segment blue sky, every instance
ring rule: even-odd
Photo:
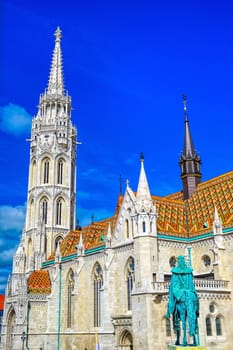
[[[90,223],[92,214],[98,220],[113,214],[119,190],[119,176],[122,175],[123,183],[128,179],[132,188],[136,191],[139,172],[139,155],[141,151],[145,153],[145,166],[151,191],[155,195],[164,195],[181,190],[178,161],[183,144],[184,125],[181,93],[187,94],[188,113],[194,144],[202,159],[203,181],[232,170],[233,78],[233,6],[231,1],[179,1],[47,1],[46,5],[36,1],[2,0],[1,5],[1,27],[0,96],[0,142],[1,146],[0,199],[0,291],[4,291],[7,276],[11,269],[12,256],[18,244],[24,223],[29,157],[29,143],[24,140],[30,137],[31,117],[36,114],[40,93],[44,91],[47,84],[54,42],[53,33],[58,25],[63,31],[62,48],[63,52],[65,85],[73,101],[73,121],[79,131],[79,140],[83,143],[78,147],[77,168],[77,217],[83,225]]]

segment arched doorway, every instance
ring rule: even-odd
[[[7,349],[9,350],[13,350],[13,344],[14,332],[15,322],[16,316],[14,308],[12,308],[9,313],[7,325]]]
[[[119,348],[121,350],[133,350],[133,341],[131,333],[127,330],[125,330],[122,334],[120,339],[120,343]]]

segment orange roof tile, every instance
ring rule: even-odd
[[[165,234],[187,237],[186,218],[186,212],[188,216],[189,236],[191,237],[211,231],[214,217],[214,207],[216,207],[221,218],[224,228],[231,227],[233,226],[233,171],[199,184],[196,190],[193,194],[187,201],[179,200],[179,192],[162,198],[152,196],[156,203],[158,215],[158,231]]]
[[[5,295],[0,295],[0,310],[2,311],[4,309],[4,305]]]
[[[188,200],[184,201],[182,197],[182,192],[177,192],[164,197],[152,196],[152,200],[155,201],[158,215],[157,224],[159,233],[166,235],[181,237],[187,237],[187,225],[186,216],[188,215],[189,236],[192,237],[209,232],[211,231],[214,217],[214,207],[216,206],[223,223],[224,228],[233,227],[233,171],[199,184],[196,190]],[[62,257],[68,256],[77,252],[76,248],[82,232],[83,243],[86,250],[104,246],[104,237],[106,237],[109,223],[111,224],[112,229],[114,229],[123,200],[123,196],[120,194],[113,217],[103,220],[99,222],[95,222],[79,230],[71,231],[60,244],[60,249]],[[55,256],[55,252],[47,259],[52,261]]]
[[[49,274],[50,273],[46,270],[36,270],[29,276],[28,283],[28,290],[29,294],[50,294],[51,292],[51,282]]]

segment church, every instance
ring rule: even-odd
[[[106,350],[166,350],[169,343],[174,343],[175,337],[171,320],[165,318],[172,267],[176,265],[178,256],[182,254],[193,269],[194,281],[200,303],[200,315],[198,321],[200,344],[212,350],[231,350],[233,341],[233,196],[233,170],[202,183],[201,160],[195,149],[191,133],[185,95],[184,100],[184,144],[179,163],[183,190],[163,197],[151,193],[143,154],[140,160],[138,171],[139,177],[137,189],[132,189],[128,183],[124,194],[120,193],[112,216],[83,228],[75,227],[76,207],[76,165],[77,131],[72,122],[71,98],[64,89],[61,43],[61,29],[57,28],[48,85],[44,93],[40,95],[37,115],[32,120],[26,218],[20,242],[13,259],[12,275],[8,280],[6,288],[0,350],[28,349],[33,350],[91,350],[95,349]]]

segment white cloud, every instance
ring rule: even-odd
[[[1,253],[0,262],[2,266],[8,264],[10,264],[12,262],[13,256],[15,253],[17,248],[15,247],[13,248],[7,249],[2,251]]]
[[[14,230],[19,231],[23,229],[25,218],[25,206],[18,206],[14,207],[5,205],[6,206],[0,206],[0,229],[1,231],[5,231]]]
[[[30,132],[32,118],[23,107],[10,103],[8,105],[4,106],[0,106],[0,129],[5,132],[10,134],[17,135],[25,134],[29,132]]]

